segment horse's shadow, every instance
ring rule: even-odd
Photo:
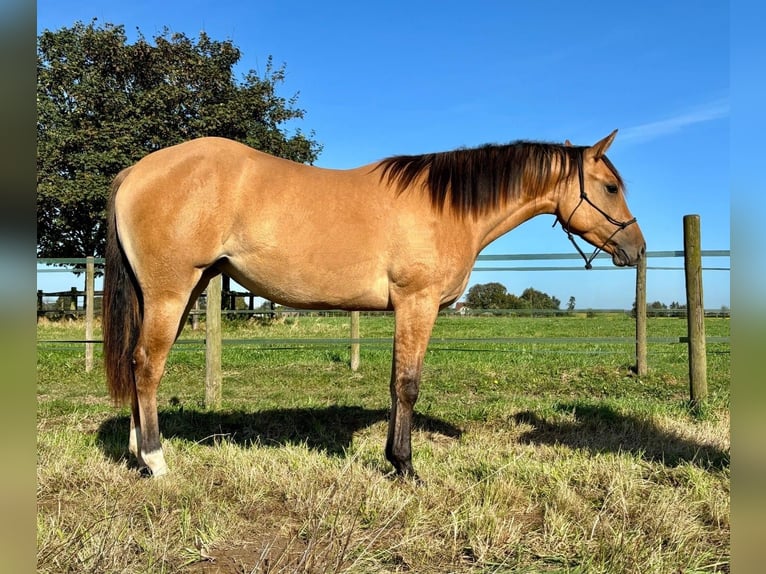
[[[730,455],[728,451],[713,444],[701,443],[659,426],[650,419],[621,413],[606,405],[593,405],[574,402],[556,404],[556,411],[572,415],[573,420],[554,421],[530,411],[519,412],[512,417],[516,424],[531,425],[532,429],[521,434],[518,441],[529,444],[564,445],[574,449],[582,449],[595,453],[608,452],[633,454],[648,462],[660,463],[668,467],[675,467],[687,462],[699,467],[714,470],[720,470],[730,467]]]
[[[160,410],[158,414],[161,432],[164,438],[178,438],[195,443],[212,445],[220,441],[226,441],[245,447],[254,445],[279,447],[290,444],[300,444],[333,456],[343,456],[350,445],[356,432],[388,419],[388,411],[384,409],[371,409],[358,406],[328,406],[315,408],[272,409],[260,411],[245,411],[239,410],[211,411],[202,409],[172,408]],[[107,418],[98,429],[98,444],[105,454],[115,461],[123,459],[127,453],[129,417],[124,415]],[[441,419],[415,413],[414,429],[436,433],[452,438],[459,438],[462,433],[461,429]]]
[[[300,444],[332,456],[344,456],[356,432],[389,419],[387,409],[371,409],[358,406],[338,406],[273,409],[261,411],[213,411],[175,406],[159,411],[159,422],[164,437],[211,445],[224,440],[245,447],[254,445],[279,447],[290,444]],[[517,439],[520,443],[562,445],[595,453],[607,452],[630,453],[650,462],[658,462],[671,467],[687,462],[709,469],[726,469],[730,463],[729,451],[710,444],[703,444],[660,427],[649,419],[620,413],[608,406],[577,403],[559,403],[555,410],[572,415],[565,420],[554,420],[531,411],[520,412],[510,417],[513,424],[533,427],[521,433]],[[123,415],[106,419],[98,428],[98,444],[106,455],[116,461],[124,459],[127,453],[129,418]],[[459,439],[463,431],[446,420],[415,413],[414,429]]]

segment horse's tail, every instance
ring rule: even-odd
[[[138,337],[141,321],[141,313],[140,288],[120,243],[116,228],[115,207],[115,199],[116,193],[131,168],[127,168],[119,173],[112,182],[107,212],[107,228],[102,313],[103,339],[105,368],[108,388],[113,401],[118,405],[129,403],[133,395],[135,382],[134,377],[133,353]]]

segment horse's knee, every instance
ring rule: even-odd
[[[410,382],[403,386],[400,394],[400,398],[409,405],[414,405],[418,399],[419,393],[419,386],[417,382]]]
[[[419,394],[420,372],[414,369],[408,369],[396,376],[395,387],[396,396],[401,403],[408,406],[413,406],[417,401]]]

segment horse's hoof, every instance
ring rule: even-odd
[[[410,473],[400,475],[400,479],[409,483],[415,486],[422,486],[426,483],[422,480],[416,472],[413,471]]]
[[[397,468],[386,476],[403,482],[409,482],[419,486],[424,484],[424,481],[420,478],[411,465],[401,468]]]
[[[152,471],[150,467],[146,466],[139,467],[139,475],[143,478],[152,478],[157,479],[168,474],[168,469],[166,465],[162,467],[156,471]]]
[[[152,477],[156,479],[164,476],[168,474],[168,468],[167,466],[163,466],[158,469],[153,471],[152,472]]]

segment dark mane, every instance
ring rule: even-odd
[[[441,210],[447,201],[460,213],[478,215],[493,209],[506,200],[523,195],[534,197],[541,196],[550,186],[559,184],[571,177],[577,177],[578,161],[586,148],[539,142],[519,141],[504,145],[485,145],[481,147],[420,155],[391,157],[383,160],[378,167],[382,170],[381,177],[399,186],[399,193],[403,192],[421,176],[425,177],[423,188],[427,189],[434,208]],[[610,168],[619,176],[609,161],[604,158]]]

